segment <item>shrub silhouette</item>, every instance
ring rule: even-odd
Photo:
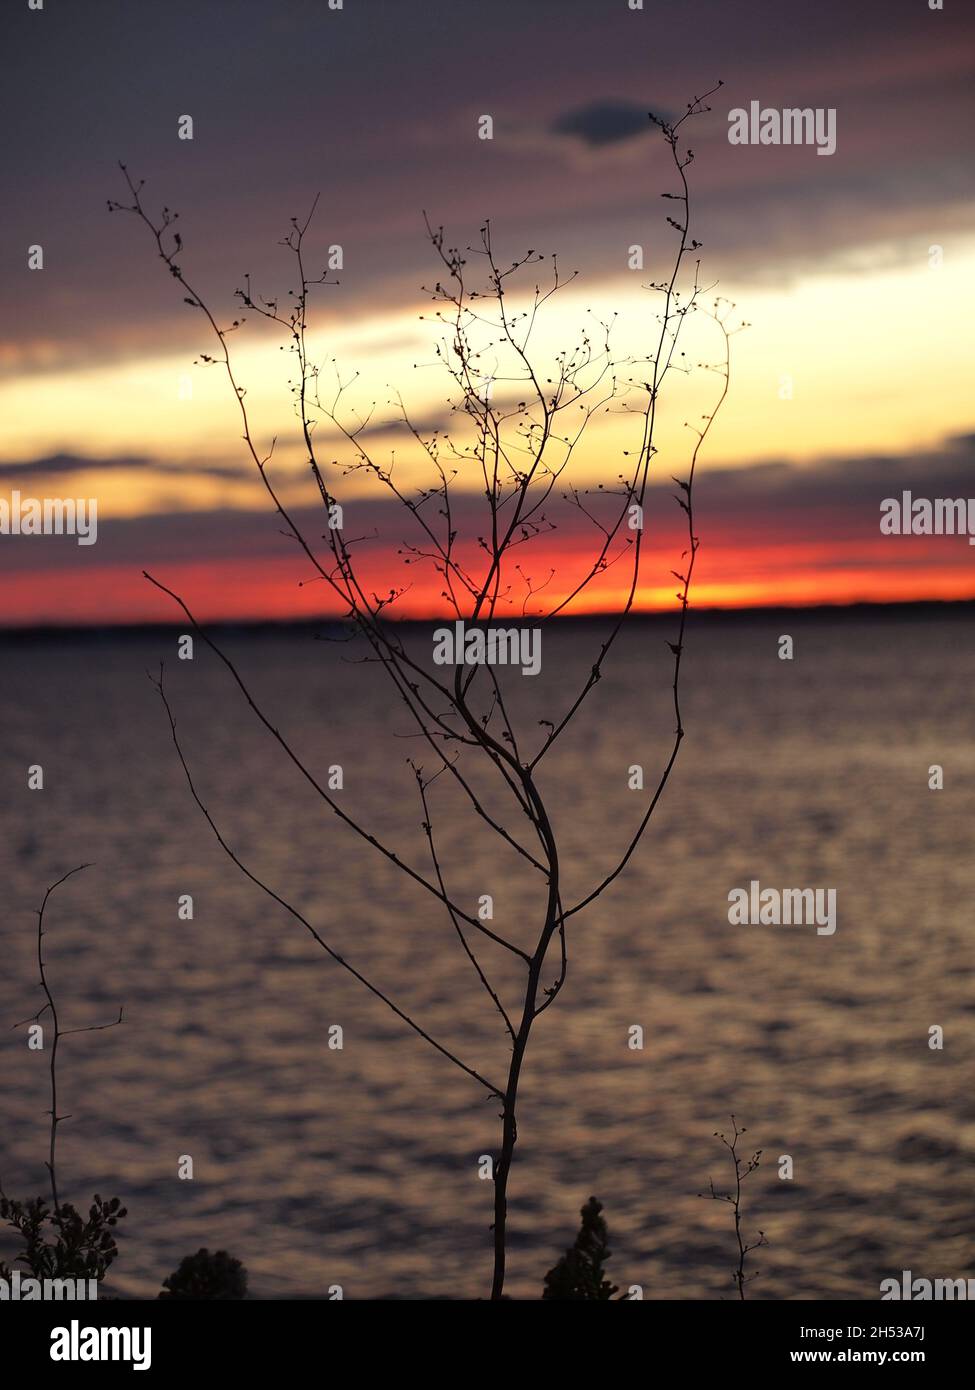
[[[602,1205],[594,1196],[581,1209],[581,1226],[574,1243],[546,1275],[542,1298],[579,1301],[588,1300],[609,1301],[618,1289],[604,1277],[604,1264],[611,1257],[606,1223],[601,1215]]]
[[[113,1228],[127,1213],[117,1197],[104,1202],[96,1193],[86,1221],[71,1203],[62,1203],[52,1209],[41,1197],[23,1202],[0,1195],[0,1218],[21,1234],[24,1245],[22,1253],[14,1258],[14,1263],[22,1263],[36,1279],[66,1278],[102,1280],[107,1270],[118,1254]],[[0,1260],[0,1277],[10,1280],[10,1268]]]
[[[176,1271],[163,1281],[163,1289],[157,1296],[162,1299],[199,1300],[243,1300],[247,1293],[247,1272],[241,1262],[222,1250],[212,1253],[202,1247],[196,1254],[184,1257]]]

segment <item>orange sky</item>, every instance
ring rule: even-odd
[[[883,536],[852,529],[840,537],[819,536],[821,516],[811,512],[806,534],[782,533],[779,517],[758,511],[750,519],[757,534],[750,540],[716,516],[713,525],[703,524],[692,602],[701,608],[975,599],[972,551],[963,537]],[[181,595],[199,619],[298,619],[340,614],[340,605],[289,545],[273,532],[251,551],[201,560],[154,554],[145,563],[154,576]],[[61,537],[59,568],[26,568],[5,575],[4,594],[10,624],[179,622],[180,611],[143,578],[140,563],[133,559],[107,564]],[[368,585],[382,592],[392,582],[409,584],[394,611],[404,618],[446,615],[441,582],[430,567],[405,570],[394,546],[375,543],[361,558],[361,571]],[[683,538],[677,521],[658,527],[649,543],[636,609],[676,611],[675,587],[669,567],[678,565]],[[540,538],[533,553],[531,572],[542,579],[553,568],[558,576],[540,596],[549,602],[563,592],[592,553],[589,541],[575,535],[555,542]],[[612,611],[626,599],[627,578],[622,561],[592,584],[570,611],[577,614]],[[498,610],[506,618],[521,611],[521,599]],[[661,488],[657,504],[663,511],[669,500]],[[224,516],[221,523],[232,530],[234,519]]]

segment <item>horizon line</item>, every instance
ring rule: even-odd
[[[871,600],[813,604],[771,604],[688,607],[688,615],[729,618],[779,614],[852,616],[866,611],[920,615],[921,610],[958,610],[975,606],[975,595],[961,599]],[[117,634],[132,635],[144,633],[182,631],[188,626],[186,622],[161,620],[139,622],[0,624],[0,641],[10,639]],[[330,626],[344,626],[350,619],[322,614],[317,617],[287,618],[216,618],[197,624],[198,630],[233,630],[288,631]],[[584,623],[620,619],[619,610],[608,609],[582,614],[539,615],[533,620],[521,615],[492,619],[493,623],[507,626]],[[452,615],[437,614],[418,617],[386,617],[384,621],[401,627],[451,623],[460,620]],[[624,615],[624,621],[660,620],[679,617],[679,609],[639,609]]]

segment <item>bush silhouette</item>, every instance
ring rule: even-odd
[[[618,1289],[604,1277],[604,1264],[611,1257],[606,1223],[601,1215],[602,1205],[594,1196],[581,1209],[581,1226],[574,1243],[546,1275],[542,1299],[585,1300],[609,1301]]]
[[[23,1242],[23,1252],[13,1260],[25,1266],[34,1278],[102,1280],[118,1253],[113,1227],[128,1214],[117,1197],[104,1201],[96,1194],[85,1219],[71,1203],[61,1203],[53,1209],[40,1197],[24,1202],[9,1198],[0,1191],[0,1218],[19,1233]],[[0,1260],[0,1277],[9,1280],[12,1270]]]
[[[247,1292],[247,1273],[242,1263],[222,1250],[212,1254],[204,1247],[194,1255],[184,1257],[176,1271],[163,1281],[163,1289],[157,1297],[185,1300],[232,1300],[245,1299]]]

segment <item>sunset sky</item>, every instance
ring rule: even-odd
[[[245,272],[268,294],[286,295],[294,277],[279,239],[322,193],[308,243],[316,259],[340,243],[345,266],[317,302],[313,347],[350,379],[352,403],[376,410],[372,447],[413,467],[389,401],[399,393],[417,421],[442,423],[448,389],[433,362],[436,333],[422,287],[438,278],[422,212],[465,246],[489,216],[503,262],[536,247],[578,274],[538,338],[541,358],[554,356],[592,315],[615,315],[621,351],[647,350],[657,305],[645,285],[667,266],[670,170],[645,112],[673,115],[720,77],[725,84],[691,131],[694,234],[703,241],[703,275],[751,326],[733,340],[732,390],[699,465],[697,604],[729,606],[975,597],[975,551],[964,537],[881,537],[879,502],[905,489],[929,497],[972,497],[974,249],[972,13],[951,0],[938,12],[921,0],[646,0],[641,12],[622,0],[348,0],[336,11],[323,0],[175,0],[159,6],[92,0],[9,13],[3,251],[0,273],[0,495],[98,498],[98,544],[82,548],[70,537],[0,537],[1,622],[8,625],[153,621],[176,615],[140,575],[149,568],[205,618],[315,616],[329,605],[275,519],[244,449],[227,380],[193,361],[214,346],[134,219],[107,215],[106,199],[123,197],[117,160],[146,180],[146,206],[179,208],[184,271],[229,322]],[[277,437],[272,476],[316,536],[321,531],[287,394],[287,361],[265,326],[248,322],[232,342],[259,448]],[[687,468],[687,421],[707,409],[714,387],[705,374],[665,389],[648,524],[651,552],[639,606],[674,604],[672,576],[683,539],[670,476]],[[728,112],[755,99],[765,107],[836,108],[837,149],[729,144]],[[440,608],[436,575],[404,571],[393,542],[374,542],[368,572],[378,588],[410,583],[402,613],[426,616]],[[595,419],[577,483],[613,482],[622,468],[625,420]],[[571,517],[532,551],[535,574],[573,573],[593,538]],[[389,530],[388,508],[352,478],[340,490],[360,534]],[[613,606],[625,580],[611,569],[575,611]],[[627,269],[631,245],[644,246],[645,272]],[[478,117],[493,116],[494,140],[477,140]],[[194,139],[176,138],[180,115],[193,115]],[[43,245],[43,270],[27,269],[31,245]],[[322,457],[347,458],[323,431]],[[458,507],[477,530],[474,498]]]

